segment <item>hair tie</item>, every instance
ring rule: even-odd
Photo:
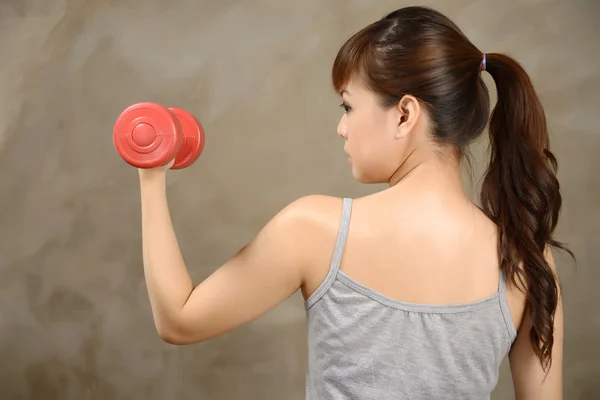
[[[486,55],[487,54],[483,53],[483,60],[481,65],[481,69],[482,71],[486,71]]]

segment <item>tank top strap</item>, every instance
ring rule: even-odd
[[[498,289],[499,295],[498,297],[504,320],[508,333],[511,342],[514,341],[517,335],[517,330],[513,322],[508,302],[507,295],[507,279],[506,272],[505,268],[500,268],[500,274],[499,285]]]
[[[352,198],[343,198],[340,223],[335,244],[328,274],[323,282],[319,287],[305,302],[305,308],[308,309],[313,305],[324,295],[334,282],[338,272],[345,246],[348,233],[352,207]]]
[[[505,268],[500,268],[500,275],[499,279],[498,292],[501,294],[505,294],[506,290],[507,283],[506,280],[507,279],[506,276]]]
[[[333,273],[337,273],[341,262],[342,256],[344,250],[348,232],[352,206],[352,199],[348,198],[344,198],[343,201],[341,219],[335,246],[333,256],[331,262],[330,269]]]

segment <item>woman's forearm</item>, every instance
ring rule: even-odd
[[[166,192],[166,174],[161,171],[152,173],[140,172],[140,181],[142,217],[142,232],[143,260],[146,283],[156,327],[159,332],[163,337],[176,328],[179,322],[182,308],[193,289],[193,283],[187,270],[176,238],[169,211]]]

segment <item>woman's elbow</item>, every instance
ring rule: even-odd
[[[185,341],[183,337],[170,330],[164,329],[157,329],[160,338],[165,342],[172,345],[181,345],[190,344],[186,341]]]
[[[163,323],[161,324],[156,324],[157,333],[162,340],[167,343],[173,345],[186,345],[198,343],[204,341],[204,340],[200,335],[191,333],[191,332],[180,324],[168,323]]]

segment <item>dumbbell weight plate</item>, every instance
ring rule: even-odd
[[[178,119],[167,108],[155,103],[145,102],[131,105],[121,113],[116,122],[113,131],[113,142],[118,152],[125,161],[136,168],[153,168],[169,163],[176,155],[183,143],[182,128]]]
[[[188,167],[196,161],[202,153],[205,143],[205,133],[201,124],[192,114],[184,110],[176,108],[168,108],[177,118],[181,124],[183,135],[183,143],[175,158],[175,161],[171,169],[180,169]]]

